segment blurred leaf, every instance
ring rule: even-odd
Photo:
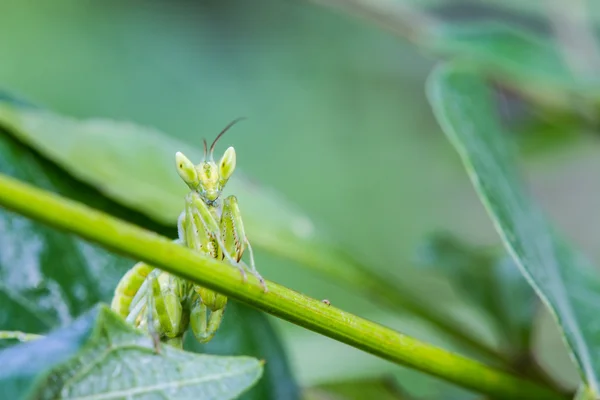
[[[203,157],[203,152],[149,128],[144,128],[133,124],[100,119],[78,120],[31,107],[20,107],[9,101],[0,103],[0,125],[18,138],[50,158],[78,178],[98,188],[102,193],[163,223],[174,225],[183,206],[183,200],[188,190],[177,173],[174,164],[174,154],[179,150],[198,163]],[[239,199],[249,238],[252,243],[272,253],[298,262],[303,266],[312,268],[367,295],[392,309],[412,312],[434,322],[459,340],[480,351],[489,352],[476,338],[472,338],[457,322],[419,300],[417,295],[385,275],[375,273],[341,250],[337,245],[323,237],[322,230],[317,231],[309,218],[298,213],[274,192],[258,186],[234,174],[226,190],[234,193]]]
[[[163,346],[159,355],[155,353],[151,339],[127,324],[107,307],[102,304],[67,326],[41,339],[0,351],[0,362],[3,367],[0,373],[0,391],[4,399],[79,399],[87,397],[109,399],[126,398],[147,399],[160,398],[177,400],[194,399],[233,399],[253,385],[263,373],[260,361],[249,357],[230,357],[199,355],[178,350],[169,346]]]
[[[0,302],[2,309],[0,316],[0,330],[18,330],[34,333],[46,332],[55,327],[66,324],[98,302],[110,300],[120,276],[132,265],[132,261],[111,254],[72,235],[62,233],[13,213],[0,210]],[[109,202],[91,189],[74,181],[52,165],[39,159],[32,152],[0,130],[0,172],[7,174],[50,191],[72,197],[92,206],[104,209],[110,208],[114,214],[135,219],[135,215]]]
[[[517,358],[528,351],[535,314],[536,298],[534,291],[523,277],[510,257],[499,257],[495,254],[466,244],[450,234],[439,233],[430,236],[418,250],[416,264],[422,267],[438,270],[445,274],[454,285],[494,322],[495,327],[505,340],[505,346],[510,349],[513,357]]]
[[[571,114],[562,114],[545,110],[540,111],[544,114],[531,115],[525,122],[509,127],[515,132],[520,153],[525,157],[544,153],[559,152],[568,146],[576,143],[588,127],[582,121]]]
[[[411,399],[420,400],[473,400],[478,399],[480,395],[455,385],[449,383],[441,379],[406,368],[402,368],[400,371],[394,374],[398,385],[406,392],[409,394]]]
[[[133,265],[133,261],[115,255],[71,235],[62,233],[15,214],[0,209],[0,302],[2,309],[0,316],[0,330],[18,330],[34,333],[46,332],[53,328],[69,323],[97,302],[109,302],[120,277]],[[175,235],[174,230],[152,223],[142,216],[110,201],[86,185],[75,180],[51,163],[41,158],[0,129],[0,171],[50,191],[59,193],[166,235]],[[256,349],[249,345],[242,349],[233,342],[229,351],[226,344],[221,349],[221,354],[243,354],[241,350],[259,354],[270,365],[279,366],[280,375],[268,374],[261,382],[261,387],[280,387],[284,381],[288,388],[294,385],[278,335],[269,330],[269,349],[261,352],[263,343],[255,343]],[[232,306],[234,312],[225,314],[224,323],[217,335],[244,335],[248,326],[241,322],[247,318],[255,324],[264,318],[259,312],[245,308],[236,311]],[[0,341],[0,348],[9,345],[11,341]]]
[[[269,320],[265,314],[236,301],[230,299],[227,306],[227,316],[219,329],[219,333],[211,342],[204,344],[198,343],[193,336],[188,334],[185,339],[185,349],[194,352],[222,355],[243,355],[268,360],[264,367],[264,378],[256,385],[241,397],[242,400],[281,399],[292,400],[299,399],[299,390],[293,378],[292,373],[286,359],[284,350]]]
[[[409,400],[412,398],[402,393],[393,381],[387,380],[379,379],[377,380],[357,380],[324,384],[304,390],[303,400],[362,400],[367,399],[390,400]]]
[[[569,350],[565,345],[564,338],[552,315],[550,310],[545,308],[540,310],[535,322],[534,339],[532,342],[532,352],[536,363],[543,368],[552,379],[565,389],[574,393],[581,384],[581,379],[578,369],[572,361],[572,357]]]
[[[467,219],[472,210],[459,205],[478,201],[472,193],[461,189],[468,182],[444,140],[424,98],[423,81],[432,63],[421,51],[374,27],[301,1],[258,0],[159,2],[134,3],[115,0],[100,2],[60,0],[47,4],[9,0],[0,6],[0,85],[63,115],[84,119],[92,117],[134,121],[201,148],[201,137],[212,138],[230,119],[244,114],[251,118],[225,136],[217,151],[232,143],[238,151],[240,169],[281,192],[316,222],[331,230],[332,236],[370,268],[385,273],[385,280],[399,295],[407,292],[394,284],[398,280],[416,290],[419,304],[435,308],[444,303],[444,315],[461,314],[466,307],[439,277],[413,270],[408,260],[422,235],[438,227],[463,227],[471,232],[489,231],[485,218]],[[405,328],[394,316],[403,311],[394,297],[386,295],[393,311],[385,313],[342,279],[319,276],[309,269],[307,261],[273,256],[280,246],[255,248],[259,270],[264,276],[317,298],[328,298],[338,307]],[[331,363],[329,353],[321,349],[294,366],[295,371],[312,369],[314,378],[352,367],[356,374],[373,374],[367,364],[348,365],[341,356]],[[320,261],[319,272],[326,266],[313,248],[295,248],[300,255]],[[365,210],[365,193],[369,194],[369,218],[358,218]],[[287,349],[303,348],[290,334]],[[296,328],[280,323],[285,334]],[[347,262],[339,264],[338,270],[349,271]],[[242,213],[248,213],[243,200]],[[342,357],[350,350],[340,349]]]
[[[583,379],[594,392],[598,394],[598,377],[600,373],[600,325],[594,322],[600,302],[600,276],[587,259],[571,247],[556,233],[543,214],[525,193],[507,135],[499,126],[492,102],[492,92],[485,80],[468,70],[455,66],[447,65],[435,71],[429,82],[428,94],[436,116],[450,140],[461,156],[474,185],[506,246],[513,256],[522,272],[541,298],[552,310],[562,331]]]
[[[37,108],[23,107],[8,101],[0,102],[0,126],[52,160],[76,177],[96,187],[107,196],[125,205],[138,210],[164,225],[174,225],[183,207],[183,200],[189,190],[175,171],[175,152],[180,151],[197,164],[204,158],[202,150],[188,145],[153,129],[129,123],[102,119],[79,120],[62,116]],[[309,239],[314,233],[312,223],[306,216],[301,215],[274,193],[251,182],[236,171],[225,189],[237,195],[242,203],[247,227],[250,232],[268,230]]]
[[[597,39],[591,29],[584,24],[580,14],[586,14],[585,5],[564,6],[562,15],[557,14],[557,3],[544,6],[544,11],[553,11],[553,18],[548,21],[549,14],[543,20],[522,18],[516,13],[501,12],[502,5],[487,7],[477,2],[452,4],[443,1],[409,2],[345,2],[337,0],[322,1],[333,4],[345,10],[371,19],[382,27],[407,37],[433,53],[465,59],[488,75],[494,76],[513,88],[545,103],[566,108],[579,113],[583,102],[573,102],[574,98],[600,105],[600,80],[594,72],[599,66],[600,58]],[[569,36],[563,33],[569,29]],[[555,26],[558,20],[561,26]]]
[[[576,107],[580,104],[572,101],[574,95],[596,103],[600,103],[600,79],[596,76],[586,76],[573,70],[550,35],[542,36],[519,27],[489,22],[476,23],[448,25],[434,32],[427,44],[432,50],[466,59],[473,65],[500,78],[504,82],[521,92],[550,104],[568,108]]]
[[[393,365],[388,362],[373,358],[356,349],[350,349],[345,345],[328,338],[312,334],[305,331],[300,331],[293,338],[294,347],[290,353],[301,381],[308,381],[317,386],[327,385],[354,380],[362,381],[367,380],[371,381],[386,377],[393,379],[393,386],[398,387],[409,399],[430,400],[469,400],[478,398],[478,394],[474,393],[445,381],[409,368]],[[411,315],[402,315],[400,321],[388,318],[382,318],[381,313],[368,315],[369,319],[380,320],[382,324],[398,330],[409,336],[417,337],[426,342],[453,352],[458,352],[461,348],[446,337],[443,333],[423,320]],[[468,320],[466,324],[470,325]]]
[[[105,195],[116,201],[139,211],[165,225],[174,226],[183,207],[183,199],[189,190],[178,175],[174,163],[174,155],[179,150],[196,163],[204,157],[202,151],[152,129],[138,126],[134,124],[101,119],[79,120],[58,115],[38,108],[22,107],[8,100],[0,103],[0,125],[16,137],[51,159],[74,176],[95,187]],[[330,270],[349,276],[353,273],[347,266],[347,260],[341,259],[330,247],[317,244],[315,240],[316,231],[310,219],[296,211],[276,193],[253,183],[236,171],[226,187],[226,194],[233,193],[239,198],[248,235],[253,243],[274,253],[301,260],[310,266],[316,266],[323,272]]]
[[[401,372],[395,371],[392,379],[388,380],[378,379],[337,382],[323,384],[305,390],[303,400],[361,400],[365,399],[406,400],[474,400],[480,398],[479,394],[473,393],[444,381],[408,368],[401,368]]]

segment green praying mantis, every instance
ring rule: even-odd
[[[243,281],[247,281],[247,270],[257,278],[267,293],[265,281],[257,271],[252,248],[246,236],[236,196],[231,195],[224,199],[220,198],[223,189],[235,170],[237,154],[232,146],[227,149],[217,164],[214,160],[213,154],[216,143],[232,126],[243,118],[238,118],[226,126],[216,137],[209,149],[204,139],[204,159],[196,166],[186,156],[178,151],[175,156],[177,172],[190,190],[185,199],[185,207],[178,220],[178,239],[174,242],[188,247],[208,257],[225,260],[240,271]],[[126,273],[118,284],[110,307],[133,325],[150,333],[158,350],[160,341],[181,348],[184,334],[189,326],[198,342],[205,343],[212,339],[220,325],[225,311],[228,297],[153,267],[140,261]],[[249,255],[250,267],[240,259],[247,249]]]

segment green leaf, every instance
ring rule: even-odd
[[[74,176],[97,188],[105,195],[118,202],[135,209],[162,223],[174,225],[181,210],[187,189],[174,168],[174,153],[181,151],[193,160],[202,160],[202,151],[152,129],[138,126],[134,124],[101,119],[79,120],[58,115],[42,109],[17,105],[9,99],[0,103],[0,126],[61,166]],[[299,213],[273,191],[255,185],[237,173],[226,189],[238,197],[249,239],[257,247],[279,256],[299,262],[303,266],[313,269],[349,286],[354,291],[359,291],[392,309],[412,312],[434,322],[459,340],[468,342],[469,348],[490,353],[478,343],[478,338],[464,338],[471,333],[461,329],[460,324],[435,309],[401,284],[389,278],[388,274],[377,274],[340,249],[338,245],[323,235],[323,229],[316,230],[308,217]]]
[[[188,350],[203,353],[223,355],[245,355],[267,360],[264,369],[264,378],[256,385],[241,397],[242,400],[281,399],[287,399],[292,400],[299,399],[299,390],[293,378],[290,368],[286,359],[284,350],[269,320],[265,314],[233,300],[229,300],[227,307],[227,316],[219,329],[219,333],[211,342],[204,344],[198,343],[192,335],[187,335],[184,348]]]
[[[496,23],[483,22],[463,25],[453,25],[445,27],[435,32],[435,39],[428,44],[433,48],[441,52],[468,59],[470,63],[512,81],[514,87],[527,90],[533,93],[533,88],[541,90],[541,94],[561,96],[576,94],[596,100],[600,100],[600,81],[597,76],[587,76],[576,73],[565,60],[564,55],[548,35],[542,36],[519,27]]]
[[[498,123],[493,101],[493,92],[485,80],[468,69],[455,65],[447,65],[435,71],[428,84],[428,94],[436,116],[446,134],[460,155],[476,189],[504,243],[522,272],[544,302],[552,311],[563,333],[582,378],[594,393],[598,394],[598,380],[600,372],[600,324],[594,323],[600,301],[600,276],[587,259],[569,245],[553,228],[540,210],[527,195],[514,159],[514,151],[505,133]]]
[[[183,207],[183,199],[189,190],[178,175],[174,165],[174,154],[180,151],[198,163],[203,157],[203,151],[152,129],[130,123],[99,119],[82,120],[61,116],[39,108],[23,105],[23,101],[15,101],[10,95],[4,94],[5,101],[0,100],[0,127],[59,165],[75,177],[95,187],[104,195],[119,203],[137,210],[162,224],[174,226]],[[257,185],[244,177],[240,171],[236,171],[227,186],[225,195],[235,194],[240,202],[246,230],[252,243],[272,253],[300,262],[304,265],[356,283],[364,282],[364,275],[351,260],[340,255],[335,245],[325,239],[321,229],[318,237],[312,222],[308,217],[298,212],[275,192]]]
[[[98,302],[110,302],[115,287],[121,276],[133,265],[134,261],[117,256],[71,235],[62,233],[15,214],[0,209],[0,302],[2,309],[0,316],[0,330],[18,330],[28,332],[43,333],[59,326],[67,324]],[[93,207],[101,209],[160,233],[171,236],[177,235],[175,230],[151,222],[148,218],[116,204],[88,186],[77,181],[51,163],[43,159],[0,129],[0,171],[48,190],[65,195]],[[268,366],[278,366],[279,375],[267,375],[259,387],[280,388],[285,384],[289,388],[294,387],[294,379],[288,366],[279,338],[274,332],[268,331],[268,351],[260,352],[255,348],[248,346],[241,350],[237,343],[226,342],[221,349],[221,354],[255,354],[266,361]],[[241,320],[263,320],[264,316],[254,310],[231,307],[225,315],[223,325],[216,336],[244,335],[247,327]],[[0,348],[13,343],[4,339],[0,344]]]
[[[302,400],[361,400],[365,399],[394,400],[410,399],[411,397],[404,394],[397,386],[393,380],[375,379],[369,380],[357,380],[338,382],[323,384],[306,389]]]
[[[394,374],[396,379],[397,385],[413,399],[426,400],[474,400],[479,399],[480,395],[457,386],[435,377],[421,373],[418,371],[405,368],[401,368],[398,372]]]
[[[510,257],[500,256],[494,252],[464,243],[452,235],[444,233],[438,233],[429,236],[418,249],[416,263],[419,267],[438,270],[447,276],[452,284],[494,323],[495,328],[504,339],[505,345],[515,359],[520,356],[526,354],[529,348],[536,306],[535,292],[523,277]]]
[[[164,345],[160,354],[155,354],[151,338],[128,325],[106,306],[102,305],[95,308],[72,323],[42,339],[6,349],[0,353],[0,385],[3,399],[47,399],[59,397],[63,399],[117,399],[134,397],[140,399],[164,398],[181,400],[190,399],[234,399],[254,384],[262,375],[262,362],[249,357],[228,357],[192,354]]]
[[[176,152],[180,151],[196,163],[203,159],[203,151],[148,127],[144,127],[131,123],[101,119],[79,120],[52,113],[39,108],[21,107],[9,100],[4,102],[0,101],[0,125],[16,137],[54,161],[74,176],[95,187],[105,195],[166,225],[175,224],[183,206],[183,199],[189,190],[176,172],[174,161]],[[227,185],[227,192],[235,193],[243,207],[247,229],[253,236],[262,231],[271,231],[304,238],[311,237],[314,233],[312,222],[273,192],[265,188],[260,188],[237,170]]]
[[[479,230],[459,214],[448,215],[437,203],[442,196],[445,203],[462,203],[466,196],[459,190],[448,196],[446,190],[464,184],[465,178],[457,170],[424,100],[423,82],[432,60],[421,56],[419,50],[370,25],[329,12],[305,2],[239,1],[224,13],[223,2],[164,3],[164,7],[133,7],[129,2],[93,3],[65,0],[66,13],[61,6],[40,14],[30,2],[9,2],[3,9],[0,27],[0,79],[6,89],[22,94],[50,110],[81,119],[99,116],[109,119],[127,119],[159,130],[200,148],[203,135],[210,140],[229,119],[242,115],[251,117],[222,138],[217,153],[229,143],[237,147],[239,168],[282,192],[319,224],[323,223],[344,247],[368,262],[367,268],[384,272],[386,283],[394,289],[380,295],[389,301],[392,312],[380,313],[381,308],[366,300],[358,285],[365,282],[360,275],[352,287],[342,278],[316,275],[314,269],[323,270],[334,263],[321,257],[322,249],[296,247],[297,257],[280,244],[258,246],[256,235],[249,236],[255,246],[258,267],[263,276],[315,297],[330,299],[335,306],[399,325],[389,316],[407,312],[397,299],[408,285],[425,295],[416,301],[435,309],[440,302],[446,305],[439,313],[460,312],[464,307],[440,279],[413,270],[408,261],[419,238],[434,227],[463,225]],[[307,369],[327,362],[328,353],[320,351],[304,362]],[[364,212],[365,198],[358,193],[370,193],[368,218],[347,218]],[[338,262],[340,272],[352,271],[351,264]],[[371,370],[360,363],[354,370],[369,375]],[[302,256],[321,263],[311,270]],[[240,202],[242,214],[247,215],[246,202]],[[358,101],[348,102],[348,90]],[[302,65],[302,77],[293,80]],[[112,20],[109,30],[102,20]],[[39,65],[45,65],[44,74],[39,73]],[[286,21],[286,29],[280,29],[282,19]],[[414,212],[423,207],[432,212]],[[372,293],[379,294],[378,286],[373,286]],[[291,339],[286,348],[297,346]],[[365,165],[356,160],[373,160]],[[78,63],[69,62],[77,54]],[[329,372],[339,369],[330,364]],[[401,288],[393,280],[405,283]]]
[[[120,276],[132,265],[133,261],[113,255],[72,235],[62,233],[15,214],[0,209],[0,302],[2,309],[0,316],[0,330],[18,330],[34,333],[41,333],[68,323],[99,301],[109,301]],[[113,214],[133,220],[144,221],[135,214],[110,202],[92,189],[73,180],[54,166],[42,160],[25,147],[0,130],[0,171],[48,190],[75,198],[94,207],[111,210]]]

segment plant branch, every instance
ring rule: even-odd
[[[387,278],[368,269],[340,251],[321,248],[314,252],[315,243],[308,246],[293,240],[286,240],[286,236],[275,232],[260,232],[256,231],[251,239],[260,243],[262,248],[267,250],[272,254],[295,260],[303,265],[313,267],[316,272],[326,275],[335,282],[342,283],[358,293],[363,294],[377,304],[395,312],[408,312],[423,319],[441,331],[458,344],[484,357],[490,361],[510,368],[511,359],[482,341],[472,330],[470,331],[459,322],[421,301],[416,295],[411,296],[404,294],[410,292],[409,288],[403,288],[401,283],[392,278]]]
[[[122,221],[81,204],[42,190],[0,174],[0,206],[55,227],[78,235],[123,255],[143,261],[186,279],[229,296],[268,313],[395,363],[411,367],[473,390],[502,398],[523,399],[563,399],[561,395],[547,388],[453,353],[449,352],[338,309],[271,282],[267,282],[268,292],[264,293],[261,284],[251,275],[247,283],[243,283],[238,270],[221,261],[205,257],[187,248],[174,244],[169,239]]]

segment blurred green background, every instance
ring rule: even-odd
[[[227,135],[221,146],[234,145],[238,152],[238,167],[262,185],[274,188],[312,217],[329,234],[373,268],[388,272],[419,290],[424,300],[462,317],[491,342],[497,340],[486,321],[440,276],[412,268],[413,253],[425,234],[443,229],[480,244],[498,244],[498,239],[474,192],[458,158],[435,122],[424,94],[424,82],[438,57],[368,21],[311,2],[298,0],[168,1],[0,0],[0,86],[57,112],[81,118],[104,117],[151,126],[198,147],[203,137],[210,139],[231,119],[243,115],[250,118]],[[600,198],[596,176],[599,165],[596,139],[581,127],[567,127],[563,133],[573,139],[528,154],[528,176],[535,194],[564,230],[594,258],[600,255],[596,245],[597,226],[589,218]],[[376,378],[385,374],[398,375],[400,384],[414,384],[413,373],[277,319],[296,378],[303,387],[340,380]],[[257,260],[262,276],[317,298],[326,298],[338,307],[446,347],[447,343],[426,323],[411,315],[394,316],[333,282],[259,250]],[[533,5],[514,2],[468,1],[401,2],[454,22],[494,18],[536,26],[544,23],[543,13]],[[541,313],[536,346],[554,375],[573,384],[573,371],[552,324]],[[543,126],[530,135],[543,135]]]

